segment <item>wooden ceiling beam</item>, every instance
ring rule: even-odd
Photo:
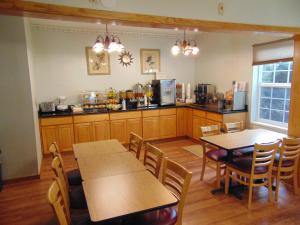
[[[81,8],[59,5],[40,3],[28,1],[16,0],[2,0],[0,3],[0,14],[23,16],[28,17],[52,19],[61,20],[97,23],[95,22],[110,23],[114,22],[120,25],[159,28],[167,28],[171,29],[175,28],[184,29],[194,29],[196,28],[201,31],[211,31],[215,32],[222,31],[243,31],[273,33],[300,34],[300,27],[291,27],[247,24],[223,22],[209,21],[203,20],[179,18],[171,17],[148,15],[100,10]]]

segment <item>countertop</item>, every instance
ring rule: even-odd
[[[116,111],[112,110],[108,110],[97,112],[86,112],[74,113],[70,111],[63,112],[55,111],[57,112],[43,113],[39,112],[39,118],[57,117],[64,116],[65,116],[88,115],[93,114],[114,113],[127,112],[137,111],[152,110],[161,109],[180,108],[184,108],[182,107],[196,109],[214,113],[223,114],[230,114],[234,113],[247,112],[247,110],[233,110],[219,109],[213,105],[206,105],[186,104],[181,104],[179,105],[171,106],[167,106],[152,108],[140,108],[136,109],[118,110]]]

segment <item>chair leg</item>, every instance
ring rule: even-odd
[[[268,178],[268,189],[269,201],[272,202],[273,202],[273,198],[272,185],[272,174],[270,174]],[[278,190],[279,188],[279,183],[278,185]],[[277,186],[276,188],[276,193],[277,191]]]
[[[204,177],[205,170],[206,164],[206,158],[207,157],[203,156],[202,168],[200,180],[203,181]]]
[[[299,194],[298,179],[298,174],[294,172],[293,178],[293,182],[294,194],[297,195]]]
[[[276,182],[275,186],[276,184],[275,191],[275,201],[278,201],[279,192],[280,184],[280,179],[278,175],[276,178]]]
[[[225,194],[228,194],[229,193],[229,189],[230,175],[231,172],[229,168],[227,166],[226,170],[225,181]]]
[[[248,202],[248,209],[252,208],[251,207],[252,201],[253,185],[253,180],[251,179],[250,178],[249,187]]]
[[[216,184],[217,188],[220,188],[221,186],[221,168],[220,163],[217,162],[216,175]]]

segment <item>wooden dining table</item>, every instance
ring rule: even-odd
[[[247,129],[239,132],[227,133],[222,133],[218,135],[215,135],[203,137],[200,138],[200,141],[204,142],[222,149],[226,150],[228,154],[227,160],[230,161],[234,158],[233,154],[234,150],[242,149],[252,147],[257,143],[259,144],[275,142],[282,139],[288,135],[284,134],[264,129]],[[238,199],[242,199],[242,198],[238,190],[234,190],[240,188],[240,186],[234,188],[230,184],[230,193],[237,197]],[[224,192],[224,187],[221,188],[214,189],[211,191],[213,195],[220,192]]]
[[[105,140],[107,141],[90,142],[86,143],[74,144],[74,150],[79,169],[83,180],[82,184],[91,220],[95,222],[109,221],[125,217],[129,215],[141,213],[149,211],[168,207],[176,205],[178,202],[177,198],[156,179],[132,153],[128,152],[126,148],[116,140]]]

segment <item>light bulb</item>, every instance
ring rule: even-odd
[[[118,47],[118,44],[114,41],[113,41],[109,44],[108,48],[108,52],[110,53],[116,51],[117,51]]]
[[[104,45],[98,40],[97,40],[92,49],[93,49],[94,52],[99,53],[103,51],[104,47]]]
[[[172,54],[176,56],[177,55],[180,53],[180,49],[178,45],[176,43],[171,49]]]
[[[122,52],[124,50],[124,46],[123,43],[122,45],[120,41],[117,45],[118,45],[117,51],[120,52]]]
[[[199,48],[196,46],[195,45],[192,49],[192,53],[193,55],[197,55],[199,51]]]
[[[188,44],[184,49],[184,54],[185,56],[189,56],[192,51],[192,49],[190,45]]]

